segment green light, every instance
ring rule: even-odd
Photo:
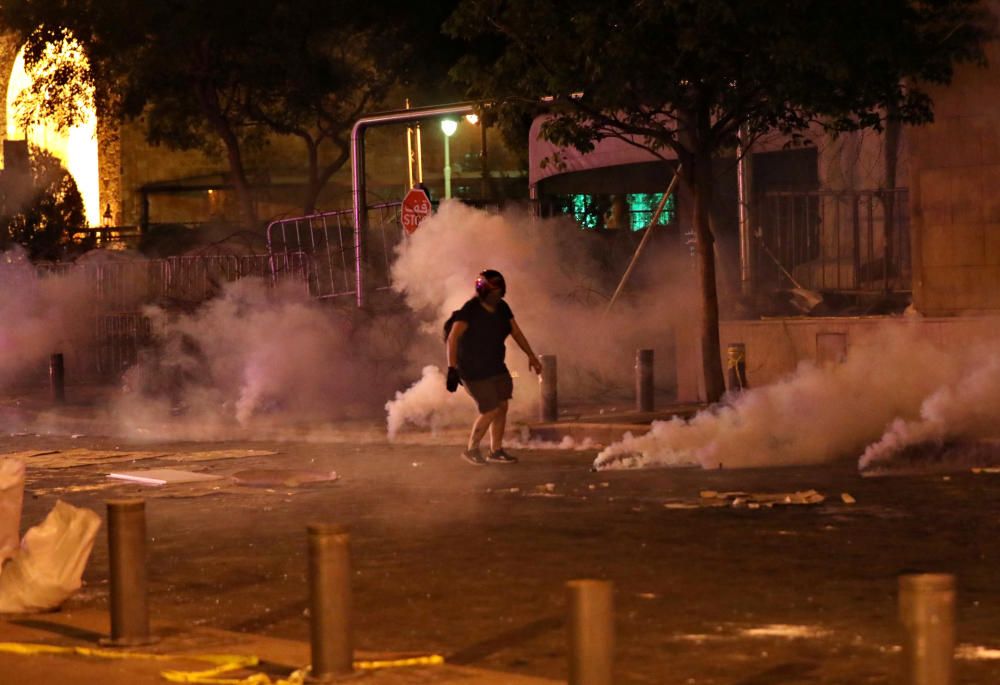
[[[625,195],[630,217],[630,226],[633,231],[641,230],[646,227],[662,197],[663,193],[638,193]],[[675,195],[671,195],[667,200],[657,222],[657,225],[666,225],[674,221],[675,215]]]

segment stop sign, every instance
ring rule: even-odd
[[[408,234],[414,233],[420,223],[424,218],[432,213],[432,206],[429,198],[425,191],[419,188],[413,188],[407,193],[402,202],[401,211],[401,225]]]

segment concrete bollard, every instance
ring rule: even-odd
[[[53,402],[61,404],[65,402],[65,375],[64,358],[62,353],[51,354],[49,369],[51,396]]]
[[[727,346],[727,363],[729,387],[729,392],[740,392],[748,388],[746,373],[746,347],[744,343],[733,343]]]
[[[542,364],[542,373],[540,379],[540,420],[546,422],[558,421],[557,364],[557,355],[540,355],[540,360]]]
[[[109,597],[111,632],[110,639],[103,641],[108,646],[132,646],[149,644],[155,641],[150,634],[148,603],[145,504],[143,499],[107,500],[107,517],[109,552]]]
[[[570,608],[569,633],[569,685],[613,685],[614,629],[613,584],[609,581],[589,580],[575,580],[567,583],[568,596]]]
[[[308,535],[310,603],[311,680],[329,682],[353,673],[353,646],[351,620],[351,605],[349,535],[344,527],[328,524],[312,524],[307,527]]]
[[[916,574],[900,576],[899,581],[899,604],[900,616],[905,632],[903,651],[904,665],[904,685],[954,685],[955,617],[955,580],[952,574]]]
[[[636,410],[640,412],[652,412],[654,408],[654,351],[650,349],[640,349],[636,351],[635,366],[636,400]]]

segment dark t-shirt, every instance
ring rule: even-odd
[[[505,340],[512,330],[511,321],[514,317],[512,309],[501,299],[494,312],[488,311],[481,303],[478,297],[473,297],[462,306],[454,315],[455,320],[466,322],[469,326],[460,339],[458,349],[458,368],[462,378],[470,380],[480,380],[508,372],[505,363]]]

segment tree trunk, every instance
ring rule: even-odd
[[[257,219],[249,183],[247,179],[238,138],[227,119],[219,109],[217,94],[210,84],[204,84],[198,88],[202,108],[210,124],[223,143],[226,151],[232,182],[239,202],[242,220],[246,223],[246,228],[252,229],[256,227]]]
[[[715,242],[711,227],[710,215],[713,191],[713,176],[710,153],[700,152],[692,156],[693,167],[688,177],[694,205],[693,216],[698,264],[698,272],[701,300],[700,315],[702,370],[707,402],[717,403],[725,392],[724,376],[721,363],[718,297],[716,279]]]
[[[305,143],[307,148],[308,164],[308,177],[305,197],[303,203],[303,214],[308,215],[315,213],[318,196],[321,190],[321,185],[319,179],[319,164],[318,160],[319,154],[318,143],[310,139],[305,139]]]

